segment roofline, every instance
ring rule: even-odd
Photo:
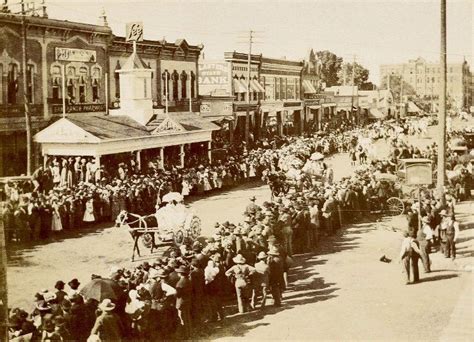
[[[112,30],[110,27],[106,26],[90,24],[76,22],[72,22],[67,20],[54,19],[32,16],[26,16],[27,24],[32,25],[48,27],[52,27],[60,29],[72,29],[80,31],[99,33],[106,35],[112,35]],[[13,23],[17,24],[21,24],[21,17],[23,16],[9,13],[0,13],[0,21]]]
[[[167,48],[175,49],[179,47],[180,47],[180,45],[176,45],[175,43],[163,41],[164,40],[156,40],[144,39],[143,41],[137,42],[137,46],[144,45]],[[113,38],[112,44],[116,43],[130,45],[131,47],[133,43],[125,40],[125,37],[119,36],[114,35]],[[185,41],[188,49],[194,51],[201,51],[202,49],[200,46],[196,45],[191,45],[184,39],[181,41]]]

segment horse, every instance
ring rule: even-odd
[[[289,191],[289,186],[286,182],[284,176],[277,173],[276,172],[264,171],[262,179],[270,188],[272,201],[275,196],[279,196],[281,194],[285,194]]]
[[[152,227],[156,229],[158,226],[158,222],[154,214],[143,216],[138,215],[130,213],[129,214],[126,210],[122,210],[117,217],[116,224],[122,227],[127,227],[134,242],[132,257],[132,261],[134,261],[135,252],[136,250],[139,257],[141,257],[139,248],[138,243],[139,238],[142,237],[145,247],[151,248],[151,254],[158,246],[155,241],[155,231],[146,231]]]

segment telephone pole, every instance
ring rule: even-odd
[[[249,32],[249,49],[247,65],[248,70],[247,75],[247,105],[245,123],[245,140],[247,148],[248,148],[249,144],[250,126],[250,79],[251,71],[250,73],[251,65],[251,55],[253,39],[253,33],[254,33],[251,29]]]
[[[356,55],[353,55],[352,71],[351,82],[352,87],[351,104],[351,120],[353,119],[353,115],[354,99],[354,91],[355,83],[354,85],[355,79],[355,67]]]
[[[446,163],[446,154],[445,156],[446,148],[446,87],[447,79],[446,70],[447,66],[446,55],[447,44],[446,37],[446,0],[441,0],[441,49],[440,53],[441,75],[439,111],[439,119],[438,150],[438,157],[437,164],[438,162],[437,177],[437,187],[438,193],[441,198],[443,205],[445,202],[444,190]]]
[[[32,148],[31,125],[31,118],[29,108],[28,90],[27,59],[27,31],[25,1],[21,0],[21,15],[22,37],[22,69],[23,91],[23,98],[25,114],[26,141],[27,155],[27,175],[30,176],[32,172]],[[32,93],[31,96],[35,96]]]

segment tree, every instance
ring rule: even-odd
[[[354,63],[344,63],[339,71],[337,75],[340,84],[352,85],[352,75],[353,67],[355,71],[354,76],[354,85],[357,85],[359,89],[373,90],[373,84],[370,82],[368,82],[369,70],[364,67],[356,62]]]
[[[395,102],[400,102],[400,92],[403,91],[403,96],[412,96],[416,95],[414,88],[407,82],[403,81],[403,88],[401,88],[401,83],[402,79],[400,75],[396,74],[384,77],[380,86],[381,89],[390,89],[393,94]]]
[[[337,56],[333,53],[327,50],[323,50],[325,51],[320,51],[316,52],[317,57],[321,62],[322,67],[321,70],[321,81],[325,83],[327,87],[337,85],[339,84],[337,75],[341,68],[343,60],[343,58]]]

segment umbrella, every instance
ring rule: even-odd
[[[180,193],[176,192],[171,192],[163,196],[162,201],[164,202],[168,202],[175,201],[180,202],[184,199],[182,195]]]
[[[311,160],[315,160],[315,161],[324,159],[324,155],[323,154],[319,152],[316,152],[312,154],[310,158]]]
[[[80,290],[80,294],[89,299],[94,299],[100,302],[104,299],[108,298],[114,300],[118,299],[123,291],[118,284],[114,280],[110,279],[97,278],[92,280],[88,283]]]

